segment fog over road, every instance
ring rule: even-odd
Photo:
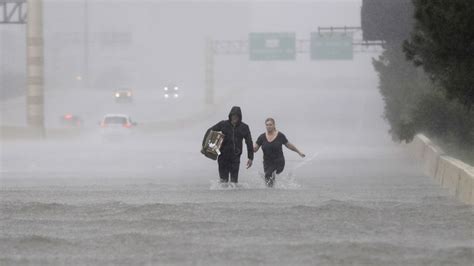
[[[68,263],[81,264],[156,263],[179,264],[352,264],[361,265],[399,264],[433,264],[468,265],[473,259],[473,231],[474,217],[471,207],[458,203],[428,177],[423,176],[402,146],[391,144],[380,116],[381,101],[371,81],[365,80],[351,88],[339,88],[335,91],[323,88],[257,89],[245,90],[231,101],[216,107],[215,114],[203,121],[192,121],[165,131],[140,130],[140,124],[134,137],[120,140],[104,140],[97,130],[87,130],[79,139],[11,142],[2,143],[1,201],[2,227],[1,259],[4,264],[59,264]],[[244,121],[250,125],[254,139],[264,131],[264,119],[268,116],[274,117],[280,130],[308,156],[304,160],[285,149],[287,164],[274,189],[265,188],[262,176],[262,153],[256,153],[254,166],[248,170],[241,167],[238,188],[223,188],[218,185],[217,164],[198,153],[202,136],[207,127],[225,117],[233,104],[242,106]],[[351,101],[338,96],[338,92],[349,94]],[[357,111],[347,112],[347,107]]]
[[[295,32],[298,40],[308,40],[318,26],[360,25],[360,1],[281,1],[277,2],[211,1],[116,1],[44,1],[45,89],[44,107],[45,127],[56,132],[43,139],[0,139],[0,265],[407,265],[471,265],[474,260],[474,213],[472,207],[459,203],[429,177],[424,176],[404,145],[391,142],[388,123],[383,120],[384,103],[377,87],[379,81],[371,61],[378,54],[354,53],[354,60],[312,61],[309,54],[298,53],[294,61],[250,61],[248,54],[214,55],[214,104],[205,104],[205,37],[221,40],[245,40],[250,32]],[[208,128],[227,117],[232,106],[240,106],[254,141],[265,131],[265,118],[273,117],[277,128],[307,156],[303,159],[284,147],[286,166],[273,188],[266,188],[263,177],[262,150],[256,153],[253,167],[245,170],[246,150],[242,155],[238,185],[220,186],[217,163],[200,154],[202,138]],[[25,70],[24,28],[0,28],[1,79]],[[26,100],[24,89],[2,94],[0,105],[0,127],[26,127]],[[127,136],[104,137],[98,122],[109,113],[125,113],[139,124]],[[58,118],[68,113],[80,116],[85,123],[77,136],[63,130]],[[114,103],[114,90],[122,87],[134,89],[134,103]],[[163,96],[163,85],[177,83],[182,94],[177,101],[166,101]],[[90,44],[83,41],[88,21]],[[90,86],[80,77],[87,68]],[[88,68],[84,66],[86,47],[89,55]]]

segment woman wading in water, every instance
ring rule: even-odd
[[[306,155],[301,152],[292,144],[288,141],[286,137],[283,133],[276,130],[275,125],[275,120],[272,118],[265,119],[266,133],[261,134],[258,138],[254,147],[254,152],[258,151],[261,146],[262,148],[264,161],[263,162],[265,177],[265,182],[268,187],[273,187],[275,180],[276,174],[280,174],[283,170],[285,165],[285,160],[282,147],[284,145],[289,149],[299,154],[303,159]]]

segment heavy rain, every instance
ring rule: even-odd
[[[420,28],[415,15],[422,1],[328,0],[265,1],[55,0],[0,0],[0,265],[472,265],[474,254],[473,170],[474,128],[471,91],[467,96],[443,96],[444,79],[431,86],[430,70],[411,63],[410,52],[426,52],[411,34]],[[426,173],[426,156],[417,156],[418,133],[424,133],[469,169],[471,181],[459,182],[453,194],[447,184]],[[449,102],[450,120],[460,121],[460,134],[442,133],[455,126],[427,121],[425,128],[418,122],[427,118],[418,109],[435,112],[429,103]],[[210,129],[226,131],[217,161],[205,156],[205,134]],[[436,90],[436,102],[415,98]],[[391,98],[399,86],[406,97]],[[472,6],[472,1],[457,0],[455,4]],[[240,106],[241,115],[230,111]],[[275,129],[267,132],[269,120]]]

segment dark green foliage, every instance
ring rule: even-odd
[[[434,81],[438,82],[445,91],[448,99],[453,99],[458,101],[471,110],[474,100],[474,0],[451,0],[447,1],[435,0],[414,0],[415,12],[415,26],[412,32],[410,40],[404,42],[403,46],[407,59],[411,60],[417,66],[422,66]]]
[[[403,141],[410,142],[416,133],[423,133],[433,139],[449,153],[472,164],[474,160],[474,114],[458,102],[448,100],[443,89],[442,89],[426,75],[424,71],[405,60],[400,46],[394,45],[388,47],[378,59],[372,62],[380,77],[379,90],[385,102],[384,118],[390,123],[390,133],[395,141]]]
[[[449,101],[440,93],[428,93],[419,99],[415,109],[413,111],[413,121],[418,132],[425,132],[429,135],[441,140],[447,143],[451,143],[459,146],[472,147],[474,148],[474,115],[469,114],[461,105],[453,101]]]
[[[474,100],[474,0],[413,0],[415,21],[410,40],[403,42],[395,39],[389,40],[385,51],[378,59],[373,61],[374,68],[378,72],[380,80],[379,88],[385,102],[385,109],[384,116],[390,124],[390,132],[394,140],[410,142],[416,133],[424,133],[437,143],[449,154],[459,158],[474,165],[474,111],[472,107]],[[375,0],[364,0],[364,3],[369,3],[375,4]],[[399,23],[404,24],[403,20]]]
[[[413,112],[419,98],[424,94],[429,92],[428,85],[429,81],[422,70],[418,70],[411,64],[404,59],[400,46],[388,46],[384,53],[380,56],[378,60],[373,60],[374,69],[379,73],[380,83],[379,88],[382,96],[385,102],[385,110],[384,115],[391,127],[390,132],[394,140],[399,141],[411,141],[416,133],[413,118]]]

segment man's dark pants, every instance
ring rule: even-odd
[[[228,182],[230,177],[231,182],[233,182],[237,183],[238,181],[238,176],[240,164],[240,155],[239,157],[235,156],[233,157],[227,158],[223,156],[219,156],[218,161],[219,171],[220,181],[223,182]]]

